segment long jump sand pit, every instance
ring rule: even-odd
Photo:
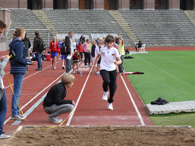
[[[124,126],[120,127],[114,126],[115,127],[110,126],[94,127],[95,126],[89,127],[73,127],[59,127],[51,129],[43,129],[43,127],[34,128],[24,127],[11,138],[7,142],[6,146],[22,146],[20,145],[27,146],[154,146],[152,145],[159,146],[169,146],[167,145],[176,146],[195,146],[195,133],[193,128],[187,127],[134,127]]]

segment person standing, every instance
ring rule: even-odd
[[[11,119],[16,120],[23,120],[26,118],[22,115],[20,115],[20,110],[17,104],[18,101],[19,104],[19,102],[21,91],[24,75],[25,73],[26,75],[26,66],[29,65],[33,65],[36,63],[29,60],[27,60],[31,58],[26,59],[26,51],[21,40],[24,39],[25,35],[25,29],[20,27],[18,29],[17,27],[13,34],[13,40],[9,43],[10,51],[11,53],[12,51],[15,53],[15,57],[10,63],[11,67],[10,72],[10,74],[13,74],[14,82],[14,89],[12,97],[12,105],[11,109],[12,113]],[[17,99],[17,102],[16,101]]]
[[[85,42],[85,38],[82,34],[79,40],[83,45]]]
[[[89,47],[90,39],[87,39],[85,43],[80,46],[83,48],[85,58],[84,63],[85,63],[85,67],[87,67],[87,60],[88,62],[88,66],[90,66],[90,54]]]
[[[58,53],[59,48],[58,43],[56,40],[56,37],[54,36],[52,41],[50,43],[51,56],[52,60],[52,66],[55,71],[56,69],[56,65]]]
[[[100,57],[101,57],[100,68],[100,75],[102,76],[103,82],[103,87],[104,93],[102,99],[103,100],[108,102],[107,106],[109,110],[113,110],[113,107],[112,102],[114,101],[113,99],[117,86],[116,82],[117,78],[116,65],[118,65],[122,63],[120,56],[117,49],[113,47],[114,38],[112,35],[108,35],[105,39],[105,41],[106,47],[101,48],[99,52],[99,53],[96,58],[95,63],[96,64]],[[107,101],[107,99],[109,92],[108,93],[108,88],[109,86],[110,93],[110,97],[109,97]],[[93,67],[93,73],[95,70],[95,65]]]
[[[119,68],[119,73],[123,73],[124,69],[123,61],[124,59],[125,54],[124,45],[124,41],[120,38],[119,37],[118,42],[119,44],[118,49],[122,63],[118,66]]]
[[[69,73],[71,68],[72,62],[72,56],[74,52],[73,44],[72,39],[74,33],[72,32],[74,31],[70,31],[68,36],[65,37],[66,52],[65,56],[66,68],[66,73]]]
[[[33,51],[35,54],[38,64],[38,68],[34,70],[37,71],[41,71],[42,69],[42,60],[41,55],[42,57],[42,52],[43,51],[39,50],[40,40],[41,38],[38,31],[35,31],[35,36],[33,46]]]
[[[25,33],[25,38],[22,40],[24,44],[26,51],[26,57],[30,57],[29,49],[31,46],[31,44],[29,38],[27,37],[27,33]]]
[[[5,74],[4,70],[3,70],[7,63],[8,63],[9,59],[9,55],[4,55],[6,56],[1,56],[0,59],[0,139],[8,138],[12,136],[8,135],[5,135],[3,129],[3,127],[6,115],[7,109],[7,102],[4,86],[2,78],[3,78]],[[3,21],[0,20],[0,38],[3,34],[3,33],[7,26],[6,25]]]

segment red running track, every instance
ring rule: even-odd
[[[123,77],[128,89],[131,93],[136,106],[138,108],[138,112],[136,112],[135,108],[126,89],[121,77],[117,74],[117,90],[114,97],[114,101],[113,105],[114,109],[113,111],[107,110],[107,102],[103,101],[102,100],[103,91],[102,86],[102,80],[101,76],[89,74],[91,68],[85,68],[82,62],[79,68],[83,71],[83,75],[75,74],[76,81],[73,87],[66,90],[68,91],[66,99],[70,99],[76,102],[80,96],[80,101],[78,102],[72,117],[69,120],[65,121],[63,125],[117,125],[121,126],[126,125],[153,125],[149,117],[144,105],[127,77]],[[63,74],[65,70],[61,70],[61,61],[58,61],[56,70],[52,69],[50,61],[43,61],[43,71],[34,71],[37,67],[37,65],[33,66],[29,66],[28,72],[25,76],[23,83],[20,100],[20,105],[23,109],[24,113],[48,91],[51,86],[57,83],[60,79],[56,80],[59,76]],[[6,134],[11,134],[15,131],[18,126],[27,125],[57,125],[52,123],[47,119],[48,115],[44,112],[43,108],[42,103],[26,118],[28,119],[23,121],[18,125],[11,125],[15,121],[10,119],[11,113],[11,101],[12,93],[7,80],[6,75],[3,80],[4,80],[5,90],[6,92],[8,109],[6,117],[6,122],[4,126],[4,131],[6,131]],[[65,119],[69,114],[65,114],[60,116],[60,118]],[[8,72],[9,72],[11,66],[7,65],[5,69]],[[8,73],[8,76],[13,84],[13,77]],[[143,123],[140,122],[140,117],[137,116],[139,112],[142,119],[143,119]],[[28,103],[31,99],[32,101]],[[49,86],[47,85],[52,84]]]

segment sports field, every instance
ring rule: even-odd
[[[135,59],[126,59],[124,62],[125,70],[126,72],[130,71],[134,72],[135,71],[140,71],[146,73],[143,75],[130,75],[128,76],[133,85],[142,99],[145,104],[149,104],[151,101],[155,101],[159,97],[165,99],[170,102],[184,101],[188,101],[195,100],[195,66],[194,68],[195,62],[195,51],[150,51],[146,54],[136,54],[132,55]],[[183,113],[181,114],[155,115],[151,116],[151,120],[153,121],[155,125],[190,125],[195,127],[195,113]]]

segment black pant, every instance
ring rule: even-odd
[[[108,87],[109,85],[110,94],[110,98],[109,96],[108,102],[111,103],[114,101],[113,99],[117,86],[116,81],[117,77],[117,73],[116,70],[112,71],[100,70],[100,73],[102,77],[103,81],[103,88],[104,92],[107,92],[108,91]]]
[[[84,52],[85,59],[84,63],[85,61],[85,65],[87,65],[87,61],[88,61],[88,65],[90,65],[90,60],[91,56],[90,58],[90,52]]]
[[[83,58],[83,52],[79,52],[81,57],[81,61]]]

